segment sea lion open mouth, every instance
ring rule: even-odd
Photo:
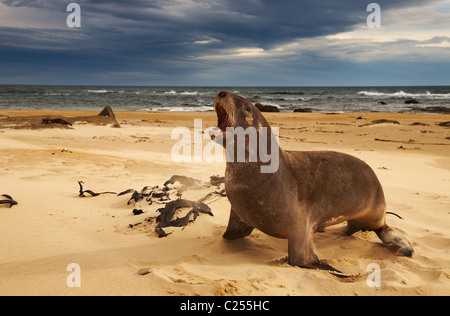
[[[227,112],[226,108],[221,104],[222,99],[226,97],[227,92],[221,92],[218,96],[215,101],[214,108],[216,112],[218,120],[217,127],[211,130],[210,135],[211,139],[223,145],[225,136],[227,131],[227,127],[232,127],[230,117]]]
[[[224,107],[220,105],[216,105],[215,108],[217,114],[218,120],[218,127],[223,133],[226,132],[226,128],[229,127],[231,127],[228,114],[227,113]]]

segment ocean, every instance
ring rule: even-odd
[[[124,87],[114,86],[52,86],[0,85],[0,110],[13,109],[77,110],[100,110],[105,106],[110,105],[114,110],[127,111],[212,111],[215,96],[219,91],[224,90],[230,91],[249,99],[254,103],[276,106],[283,112],[291,112],[296,109],[309,109],[314,112],[402,112],[413,113],[417,112],[444,113],[450,113],[450,86],[410,87],[136,87],[128,86]],[[409,100],[418,100],[418,104],[405,104]]]

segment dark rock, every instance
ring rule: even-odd
[[[260,103],[256,103],[255,106],[262,112],[280,112],[280,110],[275,106],[267,106],[263,105]]]
[[[413,99],[409,99],[405,101],[405,104],[418,104],[421,103],[417,100]]]
[[[397,121],[393,120],[382,119],[378,119],[380,120],[375,120],[371,122],[374,124],[381,124],[385,123],[399,125],[401,124]]]
[[[309,108],[296,108],[298,109],[294,109],[294,113],[312,113],[312,110]]]
[[[401,124],[397,121],[393,120],[382,119],[378,119],[380,120],[375,120],[370,123],[358,126],[360,127],[371,126],[379,124],[392,124],[399,125]]]
[[[380,120],[376,120],[372,121],[372,124],[385,124],[383,123],[392,124],[399,125],[401,124],[397,121],[393,120],[382,119],[378,119]]]
[[[59,118],[56,118],[52,119],[49,117],[46,117],[42,118],[42,124],[60,124],[65,125],[72,126],[72,124],[63,119]]]
[[[439,113],[446,114],[450,114],[450,108],[446,107],[438,106],[434,107],[428,107],[425,109],[429,112]]]
[[[412,126],[428,126],[430,125],[423,123],[419,122],[415,122],[409,125]]]
[[[98,116],[102,116],[107,117],[115,118],[115,115],[113,111],[110,106],[106,106],[98,115]]]

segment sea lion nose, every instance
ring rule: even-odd
[[[221,91],[222,92],[219,92],[218,96],[220,97],[218,98],[222,98],[221,99],[225,97],[227,94],[227,92],[225,91]]]

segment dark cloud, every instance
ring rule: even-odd
[[[0,27],[0,65],[27,63],[34,59],[34,66],[29,68],[38,70],[37,64],[50,65],[61,71],[76,69],[78,73],[82,68],[86,73],[126,71],[130,73],[136,72],[184,74],[204,71],[207,63],[192,58],[219,52],[227,48],[248,47],[258,47],[268,50],[278,45],[291,42],[296,39],[311,38],[343,32],[365,23],[368,13],[365,8],[372,1],[336,0],[282,0],[278,1],[268,0],[129,0],[73,0],[81,5],[82,28],[70,30],[65,24],[65,18],[69,13],[65,11],[67,3],[51,0],[28,1],[24,0],[4,0],[0,3],[13,7],[24,7],[42,9],[55,13],[55,19],[61,23],[61,28],[51,29]],[[384,10],[396,7],[407,7],[434,1],[402,0],[390,1],[378,1]],[[213,39],[202,44],[194,42],[207,41]]]
[[[365,10],[369,2],[349,0],[338,1],[332,0],[317,1],[313,0],[284,0],[280,1],[266,0],[254,0],[244,1],[240,0],[194,1],[156,0],[108,1],[78,0],[82,10],[83,32],[93,40],[102,42],[110,40],[113,42],[122,37],[128,43],[134,40],[134,46],[139,48],[142,43],[160,44],[170,43],[174,44],[207,36],[220,39],[224,46],[236,45],[257,46],[265,48],[297,38],[320,36],[345,31],[358,24],[364,23],[368,14]],[[46,1],[4,0],[3,3],[12,6],[22,6],[40,8],[54,11],[56,15],[65,12],[65,5],[58,1]],[[403,1],[395,1],[395,6],[409,6],[420,1],[413,0]],[[392,1],[379,1],[384,9],[393,6]]]

